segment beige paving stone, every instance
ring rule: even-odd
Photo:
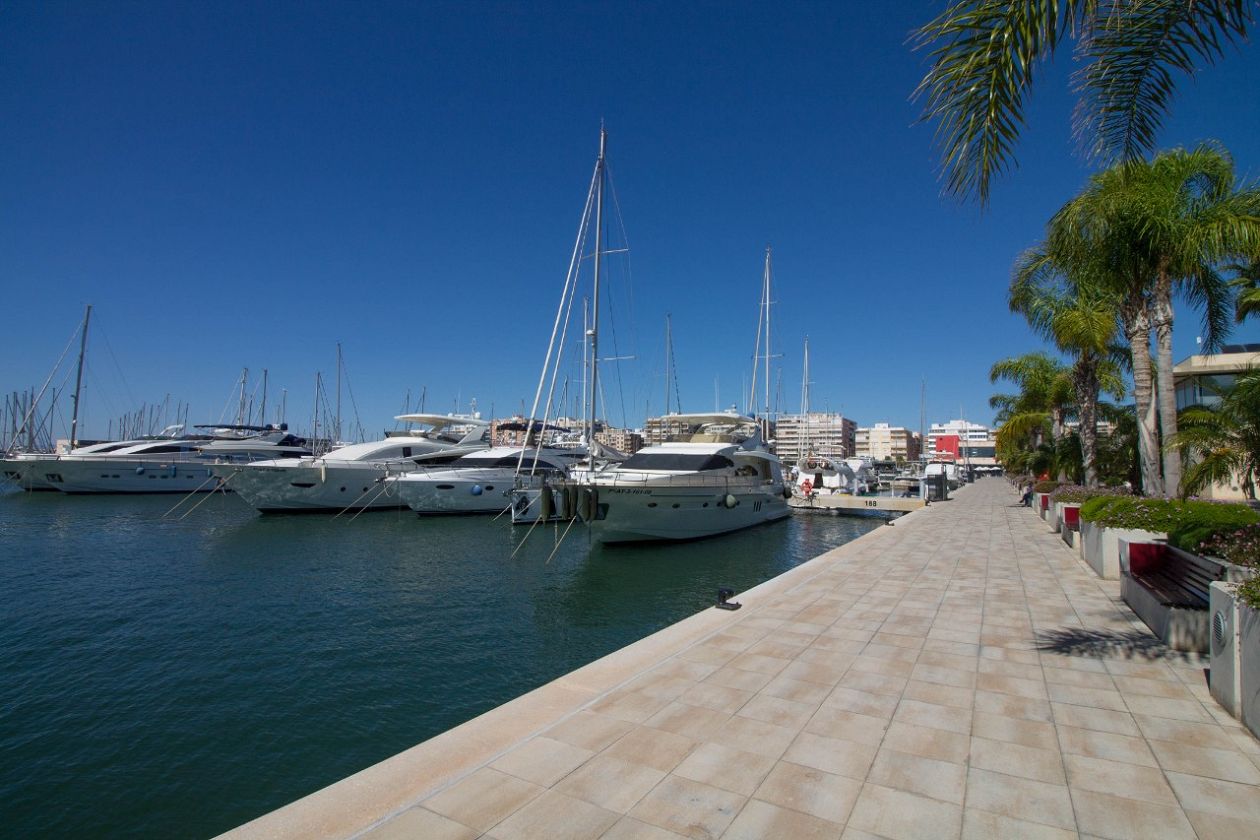
[[[1196,699],[1192,691],[1184,683],[1161,679],[1145,679],[1136,677],[1116,676],[1113,679],[1118,690],[1124,695],[1133,694],[1143,696],[1162,697],[1181,700],[1192,700]]]
[[[1068,840],[1079,837],[1075,831],[1003,816],[998,814],[968,808],[964,810],[962,836],[963,840]]]
[[[1066,829],[1074,829],[1076,824],[1067,786],[1016,777],[972,767],[968,772],[966,806],[970,808]]]
[[[859,780],[864,780],[877,752],[877,747],[869,744],[823,736],[808,732],[801,732],[783,755],[783,760]]]
[[[1047,683],[1068,685],[1105,690],[1115,690],[1116,688],[1113,677],[1107,673],[1060,668],[1043,666],[1043,674]]]
[[[893,720],[931,728],[945,729],[951,731],[966,734],[970,732],[972,713],[971,709],[961,709],[909,699],[903,699],[896,709]]]
[[[415,840],[420,837],[429,840],[472,840],[479,835],[478,831],[421,807],[415,807],[402,812],[381,825],[363,835],[361,840]]]
[[[550,840],[581,840],[599,836],[617,822],[621,815],[552,790],[548,790],[514,813],[490,831],[488,836],[497,840],[533,840],[544,836]]]
[[[1234,749],[1227,750],[1204,748],[1183,742],[1152,740],[1149,743],[1162,767],[1167,770],[1252,785],[1260,787],[1260,773],[1255,764],[1242,753]]]
[[[886,787],[918,794],[935,799],[962,805],[966,783],[966,767],[961,764],[938,760],[885,748],[879,751],[865,781]]]
[[[677,698],[679,702],[689,705],[700,706],[731,715],[755,696],[755,692],[733,688],[709,682],[703,682],[693,686]]]
[[[887,719],[850,712],[840,709],[823,707],[819,709],[804,727],[805,731],[833,738],[853,741],[874,746],[879,745],[889,724]]]
[[[1119,691],[1103,689],[1098,689],[1054,683],[1047,684],[1050,699],[1055,702],[1069,704],[1083,707],[1119,711],[1130,711]]]
[[[1050,750],[1057,749],[1057,739],[1054,725],[1046,722],[1009,717],[980,711],[976,711],[973,715],[972,735],[979,737],[1036,748]]]
[[[616,812],[624,814],[665,777],[666,773],[651,767],[630,762],[611,756],[599,755],[555,785],[554,790]]]
[[[749,718],[733,716],[708,737],[710,742],[724,745],[737,749],[777,759],[782,755],[797,734],[797,729],[783,727]]]
[[[891,718],[899,702],[899,698],[889,694],[874,694],[838,685],[822,703],[822,708],[842,710],[875,717]]]
[[[540,735],[527,741],[491,764],[493,768],[544,787],[549,787],[595,754],[593,750],[578,747]]]
[[[1065,725],[1061,725],[1056,729],[1062,753],[1079,755],[1150,767],[1159,766],[1146,740],[1142,738],[1095,731]]]
[[[668,704],[669,700],[655,697],[634,691],[617,691],[591,706],[590,711],[606,716],[633,723],[642,723]]]
[[[1192,806],[1184,811],[1186,816],[1200,838],[1226,838],[1230,840],[1253,837],[1257,832],[1256,823],[1251,820],[1193,810]]]
[[[967,735],[944,730],[918,726],[901,722],[892,722],[882,740],[882,747],[904,753],[956,764],[966,764],[970,753],[970,739]]]
[[[1166,776],[1181,802],[1198,811],[1238,819],[1250,821],[1252,825],[1260,825],[1260,799],[1255,786],[1167,771]]]
[[[924,840],[958,838],[962,828],[962,808],[956,805],[873,784],[865,784],[846,826],[845,838],[863,836],[852,832],[865,832],[867,837],[874,835],[892,840]]]
[[[880,674],[890,676],[908,677],[913,671],[914,663],[898,660],[875,657],[870,657],[859,655],[850,667],[853,670],[868,673]]]
[[[697,748],[672,771],[675,775],[747,796],[751,795],[776,763],[775,759],[716,744],[703,744]]]
[[[728,665],[718,670],[706,678],[705,682],[751,692],[758,691],[773,679],[771,675],[737,669]]]
[[[1043,749],[1022,744],[979,737],[972,737],[970,766],[1014,776],[1062,785],[1066,783],[1061,755],[1058,749]]]
[[[781,675],[771,680],[765,687],[761,689],[760,694],[772,697],[776,697],[795,702],[809,704],[816,708],[830,692],[827,686],[787,677]]]
[[[1159,769],[1079,755],[1067,754],[1064,759],[1069,784],[1072,788],[1102,793],[1159,804],[1176,805],[1176,798]]]
[[[937,665],[920,663],[916,664],[910,676],[912,680],[970,689],[974,689],[976,685],[976,672]]]
[[[766,675],[772,677],[778,674],[792,662],[791,657],[775,657],[748,653],[744,653],[731,661],[728,667]]]
[[[984,712],[1009,717],[1045,722],[1053,721],[1052,704],[1044,699],[1022,697],[1010,694],[992,692],[984,690],[977,690],[974,707],[977,712]]]
[[[967,688],[928,682],[923,682],[912,679],[908,684],[902,696],[903,700],[908,699],[969,710],[974,707],[974,690]]]
[[[798,730],[804,727],[818,708],[818,704],[796,702],[764,694],[760,694],[742,707],[736,715]]]
[[[1131,713],[1159,717],[1195,722],[1212,722],[1213,718],[1205,709],[1202,703],[1196,700],[1183,700],[1128,694],[1124,698]]]
[[[483,832],[488,830],[510,814],[543,792],[544,788],[487,767],[477,770],[473,774],[422,803],[428,810]]]
[[[726,664],[739,653],[722,647],[705,644],[698,644],[680,651],[676,656],[680,659],[687,661],[711,665],[720,667]]]
[[[645,726],[634,729],[603,751],[601,756],[617,758],[635,764],[647,766],[668,773],[695,748],[698,742],[690,738],[670,732]]]
[[[598,751],[619,738],[635,726],[632,723],[586,711],[581,711],[546,730],[544,736],[592,751]]]
[[[917,664],[935,666],[973,673],[977,673],[979,668],[978,653],[978,645],[968,645],[936,639],[930,639],[925,642],[924,649],[917,660]],[[960,644],[965,649],[975,648],[975,653],[959,653],[955,652]],[[953,650],[938,650],[938,646],[951,646]]]
[[[747,803],[731,825],[722,836],[723,840],[764,840],[768,838],[790,838],[804,840],[835,840],[843,830],[843,825],[754,799]]]
[[[601,840],[679,840],[685,836],[629,817],[622,817],[616,824],[601,836]]]
[[[1154,838],[1177,840],[1191,840],[1197,836],[1188,819],[1179,807],[1158,804],[1073,788],[1072,799],[1079,829],[1097,836],[1122,840],[1147,840]]]
[[[851,666],[842,666],[820,662],[801,661],[797,660],[785,668],[777,675],[791,679],[816,683],[828,687],[835,686]]]
[[[1193,722],[1138,714],[1133,717],[1141,733],[1149,740],[1171,741],[1191,744],[1202,748],[1230,750],[1236,747],[1227,730],[1215,723]]]
[[[1054,721],[1060,725],[1067,725],[1089,730],[1114,733],[1136,737],[1141,735],[1138,725],[1129,713],[1061,703],[1052,703]]]
[[[756,791],[754,798],[840,824],[846,820],[862,788],[862,781],[826,772],[816,768],[780,760],[774,767]]]
[[[788,660],[793,659],[806,649],[806,645],[790,644],[784,641],[780,641],[777,636],[774,640],[764,639],[755,644],[746,651],[748,655],[766,656]]]
[[[875,674],[851,670],[846,672],[840,680],[838,685],[872,694],[883,694],[899,697],[908,683],[908,678],[899,676]]]
[[[741,795],[680,777],[671,775],[654,788],[635,806],[629,815],[640,820],[698,840],[708,840],[719,837],[733,821],[747,799]]]
[[[694,706],[679,702],[674,702],[665,707],[644,722],[647,726],[685,736],[697,741],[703,741],[730,719],[730,714],[698,706]]]

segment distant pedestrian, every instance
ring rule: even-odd
[[[1033,496],[1033,487],[1030,483],[1021,498],[1022,505],[1030,508]]]

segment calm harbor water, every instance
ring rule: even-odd
[[[577,525],[549,562],[558,531],[539,528],[524,542],[526,529],[480,517],[419,519],[409,512],[342,516],[260,516],[234,496],[214,496],[185,518],[163,517],[177,497],[65,497],[54,494],[0,493],[0,836],[199,838],[219,833],[407,748],[594,659],[710,605],[719,584],[746,589],[880,525],[874,520],[811,515],[711,540],[674,546],[590,548]]]

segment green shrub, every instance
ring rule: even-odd
[[[1051,503],[1058,503],[1081,504],[1095,497],[1104,496],[1112,497],[1132,495],[1123,488],[1097,488],[1091,489],[1078,485],[1061,485],[1051,493]]]
[[[1058,487],[1060,483],[1056,481],[1047,480],[1037,482],[1033,488],[1034,492],[1039,493],[1049,493],[1053,491]]]
[[[1260,575],[1256,575],[1241,583],[1237,588],[1236,592],[1238,599],[1253,609],[1260,610]]]
[[[1260,522],[1260,515],[1244,505],[1156,498],[1145,498],[1117,496],[1092,498],[1081,507],[1081,519],[1104,527],[1142,530],[1169,534],[1169,543],[1185,550],[1194,551],[1206,540],[1215,535]]]

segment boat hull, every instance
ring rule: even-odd
[[[495,514],[504,512],[510,503],[509,494],[513,486],[514,475],[513,471],[491,470],[462,470],[458,473],[448,472],[421,475],[422,471],[392,481],[400,498],[409,507],[420,515]]]
[[[53,454],[26,454],[0,460],[0,474],[6,481],[23,490],[34,492],[55,492],[57,488],[44,479],[45,468],[49,463],[57,461],[58,456]]]
[[[692,540],[715,536],[786,518],[791,513],[781,488],[746,488],[702,486],[698,487],[674,486],[654,487],[641,485],[633,487],[598,487],[594,517],[590,522],[592,539],[607,544],[639,542]]]
[[[67,455],[35,467],[46,483],[65,494],[146,494],[208,492],[218,489],[218,481],[209,465],[203,460],[158,460],[120,459]]]
[[[214,467],[226,487],[260,512],[320,512],[350,510],[396,510],[408,507],[394,487],[395,482],[383,481],[388,475],[398,475],[398,466],[388,468],[382,463],[342,464],[305,464],[301,466],[221,465]]]

